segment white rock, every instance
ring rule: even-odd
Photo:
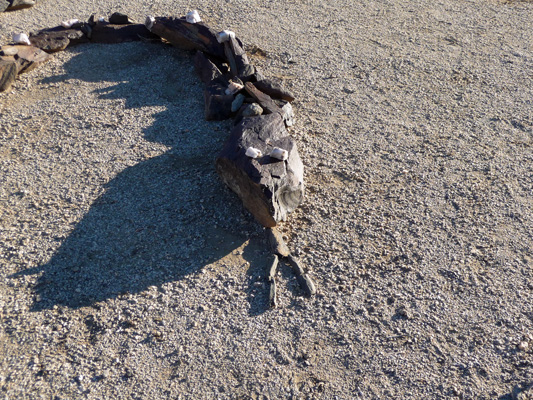
[[[193,10],[193,11],[188,12],[186,16],[186,21],[193,24],[199,22],[201,22],[201,19],[197,10]]]
[[[227,30],[225,30],[216,34],[217,41],[220,43],[222,43],[226,42],[230,40],[230,38],[235,38],[235,33],[231,31]]]
[[[61,22],[61,26],[68,29],[69,28],[70,28],[75,24],[79,22],[79,20],[77,19],[71,19],[69,20],[63,21]]]
[[[225,91],[226,95],[231,95],[238,92],[238,91],[242,90],[244,86],[238,83],[231,81],[228,86],[228,87]]]
[[[256,159],[254,158],[262,157],[262,153],[259,149],[251,147],[249,147],[246,151],[246,156],[250,157]]]
[[[13,34],[12,37],[13,41],[18,44],[31,45],[31,43],[28,37],[25,33],[19,33],[17,34]]]
[[[147,16],[145,21],[145,25],[148,30],[151,31],[152,28],[155,21],[155,18],[151,16]]]
[[[528,351],[529,349],[529,343],[527,341],[523,341],[519,343],[517,347],[518,347],[519,350],[524,351]]]
[[[294,112],[291,104],[290,103],[286,103],[282,108],[283,113],[286,126],[290,127],[294,125]]]
[[[276,147],[271,151],[270,156],[271,157],[272,157],[283,161],[288,159],[288,151],[277,147]]]

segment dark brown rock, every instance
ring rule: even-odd
[[[139,41],[143,38],[157,38],[157,36],[152,34],[146,27],[144,24],[138,24],[118,25],[106,23],[96,23],[92,28],[91,38],[91,42],[98,43],[105,43],[110,44]]]
[[[202,82],[206,83],[206,84],[218,78],[222,77],[222,73],[216,65],[212,61],[208,59],[202,51],[198,51],[195,56],[194,60],[195,70],[199,76]]]
[[[276,82],[272,80],[268,79],[264,79],[258,81],[253,84],[259,90],[266,94],[275,99],[279,99],[284,100],[290,102],[294,101],[295,98],[293,94],[283,86],[280,82]]]
[[[8,55],[12,54],[12,60],[17,64],[17,74],[20,74],[28,72],[34,69],[41,64],[51,59],[52,56],[36,47],[23,45],[16,45],[12,46],[1,46],[1,53],[7,55],[1,57],[5,60]]]
[[[244,85],[246,90],[250,95],[253,98],[258,102],[263,109],[265,114],[276,113],[282,115],[282,111],[280,107],[274,102],[270,96],[257,89],[253,83],[248,82]]]
[[[16,78],[17,74],[17,66],[15,61],[11,60],[0,60],[0,92],[4,91],[9,89]]]
[[[229,41],[224,43],[225,47],[225,53],[228,61],[231,67],[230,71],[233,76],[242,77],[244,81],[248,80],[250,75],[252,75],[256,70],[251,66],[250,66],[248,58],[246,54],[238,40],[234,37],[230,37]]]
[[[29,38],[32,45],[48,53],[52,53],[63,50],[70,44],[87,43],[88,39],[80,29],[66,29],[59,27],[41,31],[36,34],[32,34]]]
[[[6,2],[9,3],[9,4],[5,10],[10,11],[31,7],[36,4],[34,0],[10,0]]]
[[[114,12],[109,18],[109,23],[111,24],[120,25],[133,24],[133,23],[132,19],[131,21],[128,16],[124,14],[119,12]]]
[[[304,196],[303,165],[294,142],[287,132],[281,115],[277,113],[257,117],[245,118],[234,127],[228,140],[216,162],[217,170],[223,180],[241,199],[246,207],[264,227],[274,227],[279,222],[286,219],[288,213],[292,212],[302,201]],[[284,161],[273,159],[268,155],[275,146],[288,151],[288,159]],[[248,146],[260,149],[264,156],[257,159],[253,159],[245,155]]]
[[[222,84],[216,79],[206,86],[204,91],[205,113],[205,120],[224,120],[230,118],[232,114],[231,108],[234,97],[233,95],[226,95],[225,92],[226,86]]]
[[[202,23],[201,22],[193,24],[189,23],[183,18],[178,18],[156,17],[151,25],[151,32],[165,39],[175,46],[185,50],[199,50],[210,56],[223,60],[225,58],[224,47],[216,40],[216,32]]]

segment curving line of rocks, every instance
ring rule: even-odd
[[[297,258],[292,256],[276,227],[279,222],[286,220],[288,214],[302,203],[304,196],[303,164],[298,153],[296,144],[286,129],[293,124],[294,115],[291,103],[294,99],[294,95],[279,83],[266,78],[249,61],[241,42],[232,31],[216,32],[202,22],[196,11],[192,11],[184,17],[147,17],[144,24],[137,24],[121,13],[113,13],[108,20],[92,15],[86,23],[75,19],[62,22],[60,26],[44,29],[27,35],[23,33],[13,35],[13,44],[0,46],[0,91],[8,90],[18,75],[29,71],[50,59],[52,53],[63,50],[69,46],[82,43],[118,43],[143,40],[163,40],[182,49],[196,52],[194,59],[195,70],[204,83],[205,115],[206,120],[219,120],[234,118],[234,123],[229,138],[216,161],[216,168],[223,181],[239,196],[244,205],[267,230],[274,258],[269,274],[271,307],[276,305],[276,285],[275,278],[279,258],[283,259],[292,267],[304,292],[309,296],[316,292],[315,286]],[[18,0],[8,0],[11,8],[35,2]]]

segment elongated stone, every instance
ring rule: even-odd
[[[0,60],[0,92],[8,90],[11,86],[15,80],[17,75],[17,66],[15,61],[7,60]]]
[[[287,245],[283,239],[281,233],[275,228],[268,228],[267,231],[268,239],[271,249],[273,253],[282,257],[287,257],[290,255],[290,251]]]
[[[51,55],[34,46],[18,45],[12,46],[2,46],[1,49],[0,54],[2,54],[1,58],[5,60],[8,59],[15,61],[17,68],[17,74],[20,74],[28,72],[34,69],[41,64],[51,59]],[[13,57],[7,57],[11,55]]]
[[[308,274],[297,275],[297,279],[301,288],[307,296],[311,296],[315,294],[316,294],[316,287],[314,283],[311,279]]]
[[[303,165],[298,153],[295,141],[290,137],[280,114],[276,113],[250,118],[243,118],[232,130],[230,136],[216,162],[217,171],[223,180],[241,199],[246,207],[263,226],[273,228],[278,222],[286,220],[288,214],[301,204],[304,196]],[[284,162],[268,156],[275,146],[287,150],[288,156]],[[259,149],[265,156],[260,159],[252,159],[245,154],[249,147]]]
[[[279,82],[274,81],[269,79],[263,79],[254,83],[254,86],[259,90],[267,94],[271,97],[275,99],[279,99],[284,100],[290,102],[294,101],[295,97],[292,92],[288,90]]]
[[[270,307],[273,308],[277,307],[277,286],[275,280],[273,280],[270,282],[270,286],[269,299]]]
[[[301,264],[300,260],[292,255],[289,255],[288,257],[288,261],[294,272],[297,276],[303,275],[305,272],[302,265]]]
[[[279,258],[275,253],[273,261],[269,270],[268,279],[269,281],[273,281],[274,280],[277,273],[279,261]]]

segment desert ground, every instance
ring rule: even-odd
[[[195,74],[191,54],[163,43],[84,44],[57,53],[52,60],[22,77],[0,97],[0,399],[533,399],[533,46],[533,2],[484,0],[337,0],[255,0],[39,1],[32,8],[0,14],[0,43],[10,43],[12,32],[29,32],[58,25],[62,20],[122,12],[142,23],[146,16],[182,16],[195,8],[205,22],[217,30],[230,29],[242,40],[251,60],[265,76],[281,80],[295,95],[296,124],[290,129],[305,166],[306,200],[280,227],[292,251],[301,258],[319,290],[312,298],[304,297],[289,266],[281,265],[278,275],[279,307],[269,309],[266,276],[271,257],[264,231],[217,175],[213,164],[230,131],[232,121],[204,121],[202,84]]]

